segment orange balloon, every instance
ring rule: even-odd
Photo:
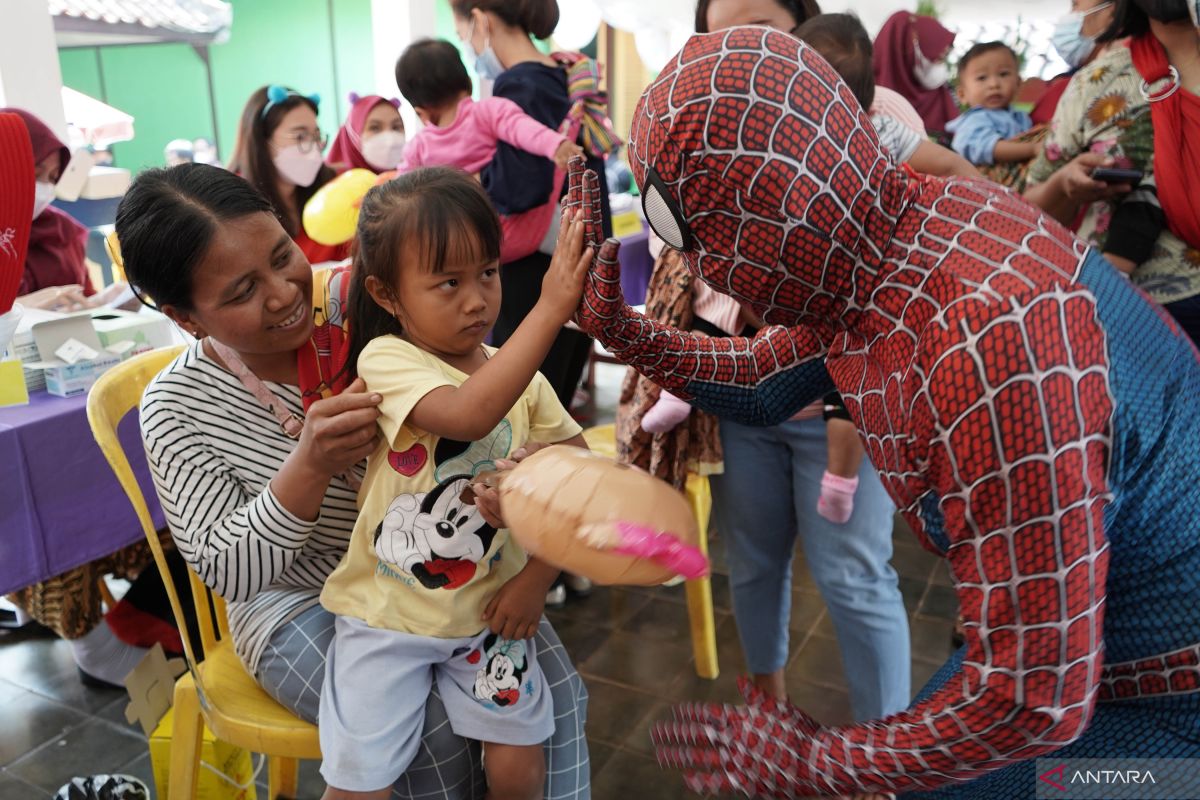
[[[695,518],[683,495],[664,482],[639,469],[624,465],[581,448],[558,444],[537,451],[499,478],[500,510],[513,538],[531,555],[572,574],[584,576],[599,584],[658,585],[680,574],[693,578],[707,573],[707,561],[698,548],[699,534]]]

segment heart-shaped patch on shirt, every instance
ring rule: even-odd
[[[427,450],[423,444],[417,443],[403,452],[389,451],[388,461],[394,470],[407,477],[412,477],[420,471],[427,461],[428,455]]]

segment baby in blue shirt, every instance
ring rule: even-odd
[[[1001,41],[977,43],[963,56],[958,65],[958,96],[971,109],[948,124],[946,129],[953,134],[952,148],[975,165],[990,165],[999,163],[1028,161],[1036,155],[1040,146],[1038,142],[1010,141],[1033,127],[1029,114],[1009,108],[1020,84],[1018,59],[1014,51]]]

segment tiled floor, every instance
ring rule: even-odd
[[[648,723],[665,715],[671,703],[691,699],[736,701],[735,679],[744,667],[732,615],[720,532],[711,540],[714,565],[713,590],[721,674],[715,682],[697,678],[693,671],[683,588],[597,589],[588,598],[572,598],[564,609],[547,611],[589,688],[588,728],[595,800],[688,797],[675,775],[661,771],[652,758]],[[116,772],[130,773],[153,785],[147,745],[140,728],[124,721],[125,693],[83,688],[66,644],[35,632],[3,631],[0,642],[0,800],[30,800],[48,797],[72,776]],[[850,721],[849,702],[832,625],[802,559],[796,556],[788,687],[792,699],[827,724]],[[945,567],[921,549],[902,525],[897,528],[894,562],[910,617],[914,693],[947,657],[956,602]],[[610,414],[619,371],[601,366],[599,407]],[[302,798],[319,798],[323,787],[313,762],[302,765]]]

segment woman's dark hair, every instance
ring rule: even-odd
[[[128,281],[143,300],[149,294],[157,307],[171,305],[188,311],[193,308],[193,273],[223,223],[257,213],[274,213],[269,201],[245,180],[224,169],[204,164],[189,163],[166,169],[151,169],[143,172],[135,179],[119,204],[116,216],[116,228],[121,258]]]
[[[507,24],[521,29],[539,39],[548,39],[557,26],[559,19],[559,9],[556,0],[450,0],[451,7],[455,15],[466,18],[476,9],[494,14]]]
[[[1172,22],[1190,18],[1186,0],[1116,0],[1112,21],[1107,29],[1097,36],[1097,42],[1104,43],[1128,37],[1137,37],[1150,31],[1150,19],[1165,22]]]
[[[238,127],[233,151],[228,164],[228,169],[242,176],[264,195],[275,209],[286,232],[294,238],[299,232],[300,216],[306,203],[321,187],[337,174],[329,165],[323,165],[313,183],[306,187],[296,187],[292,204],[285,203],[278,189],[278,174],[269,149],[269,140],[286,114],[299,105],[308,105],[316,115],[318,107],[310,98],[291,93],[283,100],[272,105],[264,116],[263,111],[268,102],[267,87],[263,86],[252,93],[243,110]],[[294,205],[297,216],[293,220],[285,210]]]
[[[353,269],[349,300],[350,340],[346,369],[354,375],[358,358],[369,341],[380,336],[402,334],[399,322],[375,302],[366,288],[366,279],[372,275],[395,293],[399,266],[442,272],[448,263],[474,263],[499,260],[501,235],[499,218],[479,183],[462,171],[448,166],[418,169],[372,188],[362,200],[353,251]]]
[[[395,78],[400,92],[414,108],[437,108],[447,104],[463,93],[470,94],[472,90],[471,78],[462,62],[458,49],[450,42],[440,39],[424,38],[415,42],[405,49],[397,61],[395,68]]]
[[[794,21],[794,26],[799,26],[821,13],[818,0],[774,0],[774,2],[790,14]],[[707,21],[707,15],[711,0],[698,0],[696,8],[694,28],[697,33],[710,33]]]
[[[873,102],[875,93],[873,65],[873,46],[870,36],[856,15],[845,13],[827,13],[814,16],[796,28],[792,33],[817,51],[841,76],[853,93],[863,109],[868,110]]]

